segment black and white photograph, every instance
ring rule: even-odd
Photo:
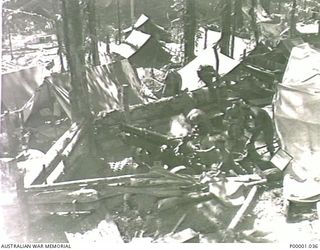
[[[180,243],[201,243],[192,246],[222,249],[226,246],[244,248],[271,249],[320,249],[320,0],[1,0],[1,13],[0,155],[0,249],[107,249],[112,244],[128,246],[154,247]]]

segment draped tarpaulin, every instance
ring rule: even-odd
[[[281,141],[282,148],[292,156],[293,160],[285,170],[284,175],[284,197],[290,200],[301,201],[310,201],[319,200],[320,196],[320,96],[320,50],[312,49],[309,44],[305,43],[293,48],[288,63],[282,82],[278,87],[278,89],[274,104],[274,110],[276,129]]]
[[[129,105],[140,103],[148,103],[153,96],[149,89],[141,83],[137,76],[135,71],[132,67],[128,60],[124,59],[123,61],[110,64],[92,67],[86,67],[89,96],[89,101],[91,109],[96,113],[100,111],[107,111],[123,109],[123,84],[128,84],[130,88],[129,96],[127,96]],[[46,79],[51,84],[55,98],[63,108],[67,115],[71,118],[71,108],[69,94],[70,89],[71,91],[70,75],[66,73],[64,74],[55,74]]]
[[[198,56],[181,69],[178,72],[182,79],[182,83],[181,90],[186,90],[193,91],[205,86],[205,85],[200,79],[197,73],[200,66],[208,66],[206,65],[212,66],[216,71],[216,58],[215,53],[213,48],[209,47],[198,54]],[[231,58],[219,52],[218,51],[219,67],[219,75],[222,76],[228,73],[241,63],[240,62]]]
[[[122,108],[122,102],[121,97],[122,87],[119,83],[116,76],[114,69],[116,65],[112,64],[108,64],[110,65],[105,65],[87,68],[87,76],[89,91],[89,97],[91,102],[92,108],[95,112],[103,111],[116,110]]]
[[[170,35],[170,33],[164,28],[154,23],[149,17],[144,14],[141,14],[139,18],[137,20],[134,25],[124,30],[123,29],[123,33],[127,35],[134,30],[142,31],[143,32],[149,34],[159,40],[167,42],[171,42]]]
[[[44,77],[44,69],[40,66],[33,66],[33,67],[22,69],[21,70],[4,74],[1,75],[1,102],[3,106],[2,109],[12,112],[19,110],[23,111],[25,121],[27,120],[31,113],[35,102],[40,98],[41,89],[40,86],[42,85]]]
[[[91,108],[94,112],[115,110],[122,107],[121,101],[121,92],[122,86],[119,85],[112,68],[112,65],[102,65],[104,66],[88,67],[87,70],[87,75],[89,95],[89,100]],[[71,118],[71,109],[70,98],[69,93],[71,89],[70,76],[67,72],[64,74],[55,74],[50,77],[46,79],[51,84],[55,98],[59,103],[67,115]]]
[[[70,78],[68,74],[54,74],[50,77],[46,78],[46,80],[45,80],[51,87],[53,95],[56,100],[60,105],[69,118],[71,118],[71,106],[69,97],[70,83]]]
[[[151,35],[137,30],[133,30],[127,38],[122,43],[118,45],[112,43],[110,48],[112,53],[118,55],[122,58],[129,59],[130,63],[137,67],[151,67],[158,68],[162,67],[166,65],[170,62],[171,55],[166,51],[156,38]]]
[[[0,124],[0,134],[5,133],[9,134],[11,138],[10,140],[13,141],[17,140],[17,132],[23,122],[26,122],[33,112],[37,112],[42,108],[48,106],[48,91],[47,86],[42,83],[45,75],[44,69],[40,66],[33,66],[33,67],[21,69],[17,71],[7,73],[1,75],[0,90],[0,101],[1,105]],[[5,115],[4,111],[8,111]]]
[[[157,100],[157,98],[148,87],[143,84],[140,80],[137,73],[136,69],[133,68],[128,60],[129,59],[122,59],[121,64],[122,74],[124,74],[125,78],[133,92],[140,100],[141,102],[145,104],[155,100]],[[129,104],[131,104],[130,102],[129,100]]]

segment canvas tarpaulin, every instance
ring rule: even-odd
[[[46,99],[41,97],[43,91],[42,86],[43,81],[44,77],[44,69],[40,66],[33,66],[33,67],[22,69],[18,71],[2,74],[1,79],[1,102],[3,106],[2,109],[10,112],[11,113],[21,111],[23,111],[24,122],[27,120],[31,113],[35,103],[41,104],[40,103],[41,100]]]
[[[193,91],[205,86],[205,85],[200,79],[197,72],[200,66],[204,66],[209,65],[216,69],[216,60],[215,53],[213,48],[207,48],[199,53],[199,55],[184,67],[178,71],[182,79],[182,83],[181,90],[189,89],[189,91]],[[220,64],[218,73],[222,76],[228,73],[241,63],[239,61],[231,58],[219,52],[218,51],[219,60],[219,64]]]
[[[117,79],[116,79],[111,66],[103,65],[104,66],[88,67],[87,70],[87,75],[89,95],[89,102],[92,110],[95,112],[118,109],[122,106],[121,103],[121,99],[120,95],[122,91],[118,88],[122,88],[117,85]],[[70,98],[69,93],[71,89],[71,80],[69,74],[65,73],[66,74],[55,74],[48,78],[47,79],[51,84],[55,98],[59,103],[67,115],[71,118],[71,109]]]
[[[143,32],[137,30],[133,30],[127,38],[119,45],[114,44],[110,44],[110,48],[111,52],[121,57],[122,58],[129,59],[130,63],[131,63],[137,67],[153,67],[157,68],[162,67],[169,63],[171,57],[169,53],[165,51],[162,45],[158,42],[156,38],[150,35]]]
[[[212,30],[207,30],[205,35],[205,29],[201,27],[198,31],[198,37],[196,45],[195,54],[196,55],[197,55],[202,51],[205,49],[205,45],[206,43],[206,48],[214,46],[220,39],[221,37],[221,32],[216,31]],[[253,42],[249,39],[242,38],[237,36],[234,36],[234,38],[233,59],[237,60],[241,60],[255,48],[255,43]]]
[[[117,65],[114,64],[108,64],[110,65],[105,65],[87,68],[87,76],[89,88],[89,94],[92,107],[95,112],[98,112],[104,110],[116,110],[122,108],[122,102],[121,97],[122,87],[117,80],[116,75],[113,68]]]
[[[121,65],[122,73],[123,74],[125,75],[126,79],[135,95],[141,100],[141,102],[145,104],[151,102],[155,100],[157,100],[157,98],[147,86],[140,81],[137,71],[133,68],[127,59],[125,59],[121,61]]]
[[[123,84],[128,83],[132,92],[130,96],[134,95],[136,99],[130,98],[128,99],[129,104],[144,103],[148,103],[153,96],[150,92],[140,81],[136,75],[136,73],[128,61],[125,59],[120,62],[87,68],[87,78],[89,94],[89,102],[92,110],[96,113],[100,111],[107,111],[123,109]],[[70,76],[67,74],[55,74],[46,79],[51,83],[55,97],[66,113],[71,119],[71,107],[70,103],[69,92],[71,89]]]
[[[144,14],[141,14],[139,18],[137,20],[134,25],[124,30],[123,29],[123,33],[127,34],[135,30],[141,31],[151,35],[152,36],[153,36],[158,40],[164,41],[166,42],[170,42],[170,33],[162,27],[154,23],[149,17]]]
[[[68,74],[54,74],[50,77],[46,78],[46,80],[45,80],[50,86],[52,90],[54,96],[56,100],[62,108],[69,118],[71,118],[71,106],[69,98],[69,94],[70,86],[69,87],[70,82],[70,78]]]
[[[297,201],[311,201],[318,200],[320,196],[320,111],[320,51],[312,48],[308,44],[304,43],[292,49],[286,70],[281,84],[279,84],[277,93],[274,104],[274,111],[276,128],[281,142],[282,148],[292,156],[293,160],[285,170],[284,175],[284,195],[286,199]]]

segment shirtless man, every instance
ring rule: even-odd
[[[275,148],[274,150],[273,139],[274,135],[273,124],[272,120],[267,112],[263,109],[258,107],[252,106],[246,105],[248,104],[243,104],[242,107],[247,113],[247,115],[248,123],[250,120],[252,125],[247,129],[252,133],[252,135],[250,140],[250,144],[254,145],[260,135],[262,136],[262,140],[266,143],[267,149],[272,157],[273,153],[274,155]]]

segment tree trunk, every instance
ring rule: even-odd
[[[278,0],[278,13],[281,13],[282,7],[282,0]]]
[[[297,5],[296,0],[293,0],[292,3],[291,15],[290,20],[290,37],[294,37],[296,33],[296,20],[295,16],[296,10]]]
[[[233,18],[232,34],[231,37],[230,53],[230,57],[234,58],[234,54],[235,42],[235,35],[236,27],[235,18]]]
[[[121,20],[120,5],[119,0],[117,0],[116,3],[116,9],[117,17],[118,33],[118,44],[122,43],[121,42]]]
[[[216,72],[216,80],[219,84],[220,79],[219,70],[220,62],[219,55],[217,47],[218,47],[218,43],[212,48],[214,49],[214,53],[216,62],[215,68]]]
[[[55,22],[56,29],[56,33],[58,44],[58,53],[60,61],[61,69],[61,71],[62,73],[66,71],[65,66],[64,68],[63,53],[63,40],[61,32],[61,25],[57,19]]]
[[[224,0],[223,7],[223,9],[221,19],[222,26],[221,39],[221,53],[226,54],[224,55],[230,56],[230,52],[231,32],[232,21],[231,14],[231,0]]]
[[[66,70],[64,66],[63,55],[63,34],[61,21],[62,20],[57,17],[55,17],[53,23],[54,28],[55,26],[55,32],[57,37],[58,47],[58,52],[57,52],[59,56],[61,68],[61,70],[62,74]],[[59,2],[60,1],[52,0],[52,6],[54,13],[60,13],[60,9]]]
[[[257,4],[257,0],[251,0],[251,9],[250,7],[249,13],[251,17],[251,26],[253,31],[256,44],[256,46],[259,42],[259,33],[257,24],[256,15]]]
[[[207,43],[208,29],[207,27],[204,27],[204,49],[208,48],[207,47]]]
[[[73,121],[80,121],[84,118],[88,117],[90,114],[88,99],[88,93],[86,76],[85,67],[85,60],[83,42],[82,29],[82,25],[80,13],[81,13],[79,2],[79,0],[62,0],[63,19],[64,27],[64,31],[65,43],[67,58],[70,70],[71,78],[71,85],[70,98],[72,118]]]
[[[135,2],[134,0],[130,0],[130,10],[131,20],[131,24],[134,25],[135,21]]]
[[[244,20],[242,11],[243,1],[244,0],[236,0],[234,4],[235,21],[235,28],[236,30],[243,27]]]
[[[110,37],[109,32],[107,32],[106,37],[106,52],[109,56],[110,52]]]
[[[185,10],[183,18],[184,28],[184,59],[185,63],[187,63],[191,61],[195,56],[194,57],[195,39],[196,27],[195,6],[195,0],[185,0]]]
[[[237,0],[239,1],[235,1],[233,5],[233,11],[234,15],[232,19],[232,30],[231,43],[230,54],[233,59],[234,55],[235,39],[236,32],[238,28],[242,28],[243,26],[242,6],[242,0]]]
[[[100,64],[98,47],[98,43],[96,27],[97,26],[96,15],[96,11],[95,0],[89,0],[88,5],[88,27],[90,39],[91,46],[90,44],[91,56],[91,60],[93,65],[96,66]]]

